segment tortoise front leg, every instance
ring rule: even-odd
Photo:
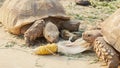
[[[100,37],[96,38],[96,40],[94,42],[94,49],[98,57],[107,63],[108,67],[109,68],[118,68],[119,64],[119,56],[115,50],[107,43],[105,41],[103,38],[104,37]]]
[[[43,20],[38,20],[33,23],[33,24],[24,34],[25,41],[27,45],[33,45],[34,43],[33,42],[37,37],[41,37],[43,35],[43,31],[45,23]]]

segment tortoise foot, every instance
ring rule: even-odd
[[[34,41],[30,41],[29,38],[25,38],[25,42],[27,46],[31,46],[35,45]]]
[[[79,38],[80,38],[80,35],[78,35],[67,30],[61,30],[61,33],[60,34],[63,39],[72,41],[73,42]]]
[[[24,37],[27,45],[34,45],[34,43],[33,43],[35,39],[42,36],[43,35],[43,31],[44,25],[45,24],[43,20],[37,20],[39,21],[35,21],[33,25],[24,33]]]
[[[99,58],[100,59],[104,61],[106,64],[107,62],[108,68],[118,68],[119,64],[119,57],[117,53],[112,47],[110,47],[112,46],[105,42],[106,41],[102,38],[104,37],[99,37],[95,40],[94,45],[94,49],[96,53]]]

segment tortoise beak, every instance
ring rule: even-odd
[[[52,38],[48,40],[50,43],[54,43],[58,42],[58,38]]]

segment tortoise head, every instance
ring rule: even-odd
[[[45,38],[46,38],[48,42],[53,43],[53,42],[57,42],[59,38],[59,33],[51,31],[49,33],[45,33]]]
[[[94,41],[97,37],[101,37],[102,35],[101,36],[101,31],[99,30],[87,30],[89,31],[85,31],[82,35],[82,38],[86,41],[90,43],[93,43]]]
[[[59,31],[56,25],[51,22],[48,22],[45,27],[44,30],[43,35],[44,33],[44,37],[48,40],[47,41],[51,43],[56,42],[58,41],[59,37]]]

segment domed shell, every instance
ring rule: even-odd
[[[10,32],[14,34],[20,34],[20,30],[22,26],[23,27],[24,26],[32,23],[36,20],[49,17],[49,16],[54,17],[62,18],[65,19],[69,19],[68,15],[67,17],[65,12],[63,8],[63,7],[59,2],[58,0],[6,0],[3,4],[1,8],[0,9],[0,22],[2,22],[2,23],[8,30]]]
[[[120,9],[119,9],[114,13],[107,19],[102,23],[102,30],[103,36],[106,42],[107,42],[119,52],[120,52]]]

